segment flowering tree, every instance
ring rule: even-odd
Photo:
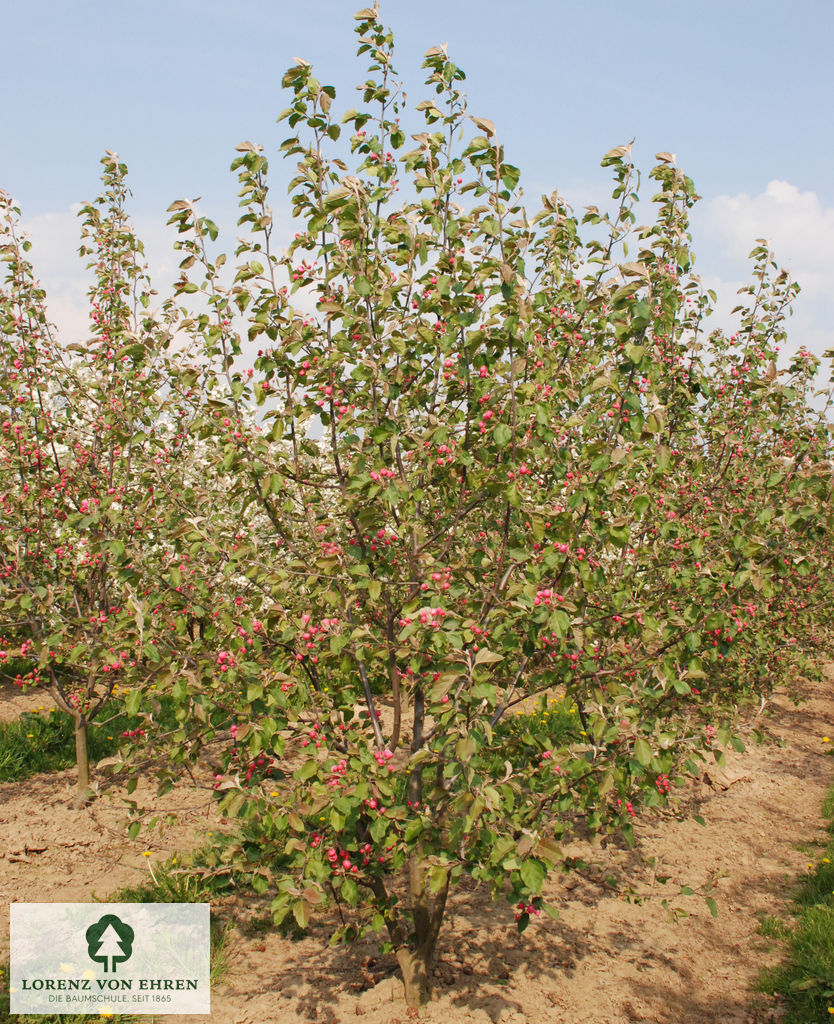
[[[142,249],[126,218],[125,166],[110,152],[104,159],[103,193],[84,209],[82,255],[88,255],[96,280],[90,291],[92,337],[84,343],[60,345],[48,320],[42,290],[27,256],[30,244],[20,233],[17,210],[6,193],[0,193],[5,288],[0,294],[0,374],[2,378],[2,432],[0,436],[0,503],[4,512],[0,529],[0,597],[5,625],[1,656],[22,659],[29,669],[19,682],[47,684],[58,708],[74,720],[78,775],[77,802],[84,803],[91,793],[86,729],[109,699],[118,680],[124,684],[142,663],[151,670],[160,659],[153,646],[142,650],[143,623],[138,591],[142,568],[152,564],[153,489],[147,478],[148,465],[167,459],[159,393],[168,375],[161,371],[170,334],[163,314],[157,320],[145,313],[152,293],[140,262]]]
[[[565,844],[576,836],[630,834],[635,814],[666,803],[672,786],[728,742],[739,707],[809,667],[827,641],[831,606],[831,428],[809,403],[816,361],[802,354],[780,373],[775,360],[795,287],[760,245],[738,335],[729,338],[704,326],[714,298],[693,274],[688,219],[696,190],[669,154],[658,154],[654,221],[636,226],[639,177],[626,146],[605,155],[614,180],[612,212],[590,208],[581,221],[555,192],[530,216],[492,122],[467,116],[459,70],[439,47],[425,57],[429,97],[417,105],[421,130],[407,134],[404,101],[393,67],[393,40],[374,8],[358,12],[359,53],[370,59],[361,108],[335,117],[335,93],[301,60],[285,75],[291,135],[281,149],[298,167],[290,188],[299,230],[286,255],[275,252],[265,153],[245,142],[236,157],[244,230],[231,275],[214,248],[218,228],[185,199],[170,208],[182,253],[179,314],[164,306],[179,337],[190,337],[202,355],[165,365],[178,431],[164,458],[144,459],[141,501],[154,494],[155,567],[134,553],[144,584],[136,605],[143,654],[156,649],[155,684],[171,694],[171,710],[143,703],[148,723],[162,726],[171,750],[160,780],[170,786],[209,740],[223,739],[228,753],[214,784],[224,812],[240,821],[236,835],[218,836],[209,861],[270,894],[277,924],[291,914],[301,927],[326,906],[338,906],[346,940],[368,929],[387,933],[412,1006],[426,1000],[448,894],[467,875],[512,902],[520,931],[545,907],[541,892],[548,872],[572,866]],[[513,712],[557,694],[576,709],[577,726],[547,736],[514,726]],[[125,613],[118,621],[131,637],[136,621]]]
[[[282,116],[296,133],[281,148],[298,165],[290,193],[301,228],[285,256],[275,253],[265,154],[250,142],[237,147],[244,238],[231,283],[210,251],[217,229],[186,200],[170,207],[184,254],[178,292],[206,302],[181,325],[203,344],[205,363],[187,371],[179,393],[201,380],[192,436],[215,452],[202,481],[167,501],[189,519],[176,544],[190,560],[179,616],[198,606],[206,628],[181,646],[174,688],[179,741],[172,763],[191,759],[206,737],[230,736],[226,769],[215,782],[225,813],[241,818],[240,836],[219,838],[213,860],[272,893],[276,923],[290,913],[304,927],[312,913],[335,901],[343,915],[342,937],[384,928],[399,962],[409,1004],[425,1001],[448,892],[466,874],[513,902],[520,930],[540,908],[547,871],[570,864],[562,846],[571,836],[630,831],[637,810],[665,804],[672,783],[730,739],[734,712],[809,664],[828,636],[831,583],[830,423],[808,405],[816,361],[803,353],[781,374],[774,363],[795,288],[764,246],[754,249],[755,276],[737,336],[704,331],[713,300],[693,274],[687,218],[696,190],[667,153],[657,155],[654,224],[635,227],[638,178],[627,146],[605,155],[615,181],[613,213],[590,208],[581,223],[555,192],[532,217],[520,203],[519,171],[507,162],[492,123],[466,115],[460,71],[440,48],[429,50],[422,130],[407,136],[390,35],[370,8],[358,13],[359,52],[371,60],[361,108],[335,119],[334,92],[301,60],[283,78],[292,100]],[[518,705],[555,692],[576,706],[578,728],[547,743],[507,721]],[[583,224],[603,228],[602,240],[582,241]]]

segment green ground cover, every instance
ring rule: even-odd
[[[68,716],[55,710],[44,709],[44,711],[24,712],[15,721],[0,723],[0,783],[18,781],[37,773],[60,771],[75,765],[75,748],[72,722]],[[112,713],[103,718],[101,722],[93,722],[89,731],[90,758],[93,763],[116,752],[124,731],[135,726],[136,721],[116,708]]]
[[[827,822],[827,838],[820,856],[796,882],[793,893],[793,905],[789,918],[769,917],[763,920],[760,927],[761,934],[786,943],[785,959],[778,967],[763,972],[756,987],[761,991],[781,997],[786,1011],[785,1024],[820,1024],[834,1019],[834,785],[823,803],[822,816]]]

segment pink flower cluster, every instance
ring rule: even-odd
[[[518,921],[524,913],[531,915],[540,916],[541,912],[539,909],[535,908],[533,904],[527,904],[523,901],[520,901],[516,906],[515,920]]]
[[[392,751],[387,748],[383,751],[378,750],[373,753],[378,766],[383,767],[387,767],[391,773],[395,768],[389,762],[393,759],[394,755]]]

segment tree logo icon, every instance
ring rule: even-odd
[[[116,964],[128,960],[132,954],[132,945],[134,938],[134,930],[114,914],[106,914],[88,928],[85,935],[88,946],[88,954],[93,961],[103,963],[105,972],[115,972]]]

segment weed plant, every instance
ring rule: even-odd
[[[758,990],[782,997],[786,1011],[785,1024],[817,1024],[834,1019],[834,786],[823,803],[822,815],[827,821],[828,837],[823,854],[796,883],[794,894],[794,923],[789,923],[770,917],[761,922],[760,933],[783,940],[787,943],[786,959],[778,967],[763,972],[757,985]]]

